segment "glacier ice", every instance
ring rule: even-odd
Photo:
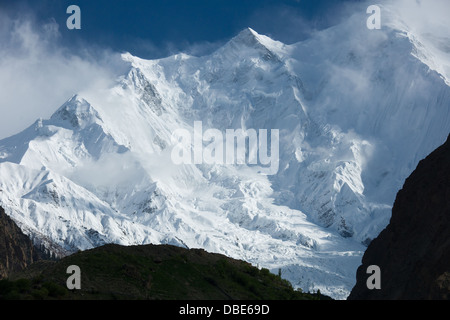
[[[366,245],[387,225],[395,195],[419,161],[444,141],[450,130],[450,88],[439,73],[431,67],[432,55],[422,59],[417,50],[417,39],[400,29],[386,28],[378,32],[354,26],[366,22],[353,16],[343,23],[320,32],[301,42],[287,45],[247,28],[211,55],[194,57],[182,53],[158,60],[143,60],[128,53],[121,55],[129,70],[106,92],[88,91],[74,95],[47,120],[40,119],[20,133],[0,141],[0,203],[26,233],[56,253],[62,255],[112,242],[126,245],[152,243],[165,243],[222,253],[276,271],[280,268],[284,277],[303,290],[318,290],[340,300],[348,295],[355,281],[355,274]],[[192,132],[195,121],[201,121],[205,130],[249,129],[279,130],[279,169],[276,175],[261,174],[256,167],[245,164],[228,165],[218,163],[176,164],[171,160],[172,132],[182,129]]]

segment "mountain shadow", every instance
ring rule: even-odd
[[[0,207],[0,279],[7,277],[13,273],[22,270],[34,262],[47,257],[45,253],[38,248],[34,246],[32,242],[28,236],[24,234],[14,221],[7,215],[2,207]]]
[[[376,299],[381,300],[450,300],[450,135],[446,142],[418,164],[416,169],[405,182],[403,187],[398,193],[392,211],[392,217],[389,224],[369,246],[364,255],[356,276],[357,282],[347,299],[354,300]],[[380,279],[381,289],[368,289],[366,282],[371,275],[366,273],[369,265],[379,265],[381,275]]]
[[[109,300],[113,299],[134,300],[241,300],[245,299],[258,300],[308,300],[331,299],[319,293],[312,294],[294,290],[290,283],[266,269],[259,269],[246,262],[230,258],[220,254],[209,253],[201,249],[189,249],[168,245],[148,245],[126,246],[108,244],[94,249],[78,252],[57,261],[42,260],[0,282],[0,299],[44,299],[85,300]],[[75,265],[80,268],[80,289],[67,290],[67,280],[72,275],[67,273],[67,267]]]

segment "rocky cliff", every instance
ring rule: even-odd
[[[32,242],[21,230],[11,218],[7,215],[2,207],[0,207],[0,279],[7,277],[13,272],[22,270],[33,262],[38,260],[42,257],[42,253],[37,248],[33,246]]]
[[[403,188],[399,191],[395,201],[390,222],[386,229],[370,244],[363,257],[362,263],[357,272],[357,282],[348,299],[404,299],[413,300],[430,299],[434,300],[450,299],[450,136],[444,144],[419,163],[416,169],[405,182]],[[366,272],[369,265],[376,265],[380,267],[380,275],[381,289],[367,289],[366,281],[371,275]]]

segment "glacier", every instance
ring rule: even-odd
[[[280,273],[296,287],[306,291],[318,291],[337,299],[345,299],[356,281],[355,273],[367,244],[388,224],[395,195],[419,161],[444,142],[450,131],[450,89],[445,67],[448,62],[417,35],[403,25],[390,23],[381,30],[369,30],[365,27],[366,15],[354,14],[340,24],[316,33],[306,40],[292,44],[284,44],[247,28],[210,55],[196,57],[181,53],[161,59],[147,60],[125,53],[121,56],[127,72],[117,78],[113,87],[76,93],[48,119],[39,119],[24,131],[0,141],[0,204],[33,241],[59,256],[109,243],[128,245],[154,243],[163,243],[218,252]],[[279,129],[279,171],[273,175],[262,174],[257,167],[241,164],[174,164],[171,158],[172,133],[179,129],[193,130],[195,121],[202,121],[204,129]]]

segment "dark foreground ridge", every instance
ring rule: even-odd
[[[370,245],[363,256],[362,263],[357,272],[357,282],[348,299],[360,300],[365,299],[391,300],[395,299],[420,300],[450,300],[450,135],[446,142],[418,164],[416,169],[405,182],[403,188],[398,193],[394,204],[390,223]],[[366,282],[370,274],[366,273],[369,265],[376,265],[380,267],[381,275],[381,289],[368,290]]]
[[[266,269],[258,269],[243,261],[232,259],[223,255],[210,253],[200,249],[188,249],[167,245],[152,245],[124,246],[109,244],[93,249],[79,252],[56,261],[41,260],[20,272],[13,275],[7,280],[0,281],[0,299],[73,299],[88,300],[101,299],[105,300],[118,299],[135,300],[148,299],[171,300],[222,300],[226,299],[277,300],[289,300],[294,299],[307,300],[330,299],[320,294],[303,293],[293,289],[290,283]],[[66,284],[68,277],[67,268],[72,265],[78,265],[81,271],[81,289],[68,290]]]

